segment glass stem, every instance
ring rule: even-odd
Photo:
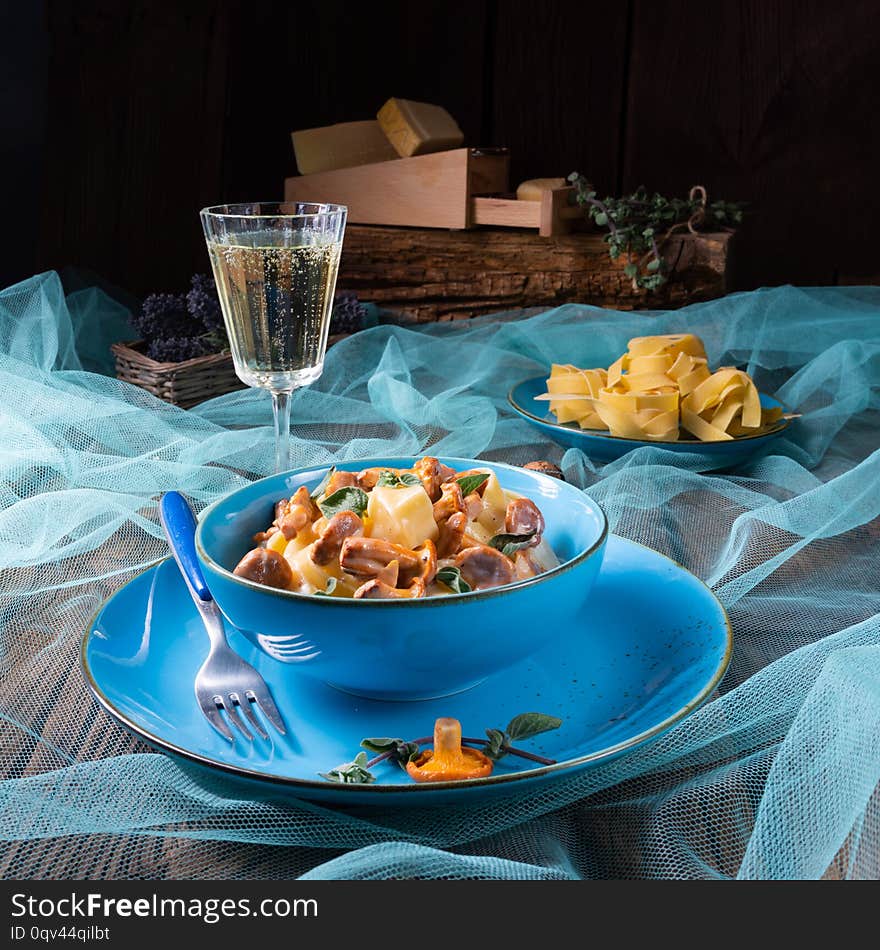
[[[274,427],[275,453],[275,474],[290,470],[290,436],[291,390],[282,392],[272,392]]]

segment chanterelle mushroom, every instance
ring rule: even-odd
[[[275,523],[282,532],[287,540],[291,540],[304,528],[321,516],[320,510],[312,499],[306,486],[300,486],[289,501],[279,501],[276,506],[276,516]]]
[[[345,487],[357,486],[358,482],[358,477],[356,473],[348,471],[336,471],[330,478],[324,491],[324,495],[328,496]]]
[[[393,588],[376,577],[360,586],[352,596],[357,599],[395,599],[408,598],[412,599],[426,596],[426,587],[420,579],[416,579],[408,588],[404,589]]]
[[[285,558],[274,550],[261,548],[257,548],[248,552],[237,565],[233,573],[238,576],[266,586],[283,589],[289,589],[292,583],[293,575],[290,566]]]
[[[413,471],[420,479],[425,490],[432,502],[437,501],[441,494],[441,485],[456,475],[455,471],[444,465],[435,457],[426,456],[418,460],[413,467]]]
[[[389,562],[377,575],[374,579],[392,588],[397,588],[399,580],[399,563],[396,559]]]
[[[436,545],[429,539],[414,550],[419,559],[419,570],[418,577],[426,587],[433,581],[438,569],[437,561],[438,559]]]
[[[467,514],[459,511],[438,525],[439,533],[437,544],[437,552],[439,557],[450,557],[456,554],[461,549],[467,523]]]
[[[483,510],[483,501],[478,491],[473,491],[464,498],[464,504],[469,521],[475,521]]]
[[[410,777],[419,782],[450,781],[484,777],[492,773],[493,763],[483,752],[462,745],[462,731],[460,722],[453,718],[444,717],[436,719],[434,727],[434,747],[420,753],[405,766]]]
[[[513,562],[507,557],[495,548],[480,544],[466,548],[458,553],[453,564],[460,569],[462,578],[475,590],[487,589],[511,583],[516,579]]]
[[[442,484],[440,488],[441,496],[433,505],[433,516],[435,521],[439,523],[447,519],[457,512],[465,512],[466,509],[459,484],[455,481]]]
[[[383,472],[392,471],[391,469],[375,467],[373,468],[364,469],[357,473],[356,478],[356,485],[366,491],[372,490],[376,485]]]
[[[339,557],[343,543],[347,538],[363,535],[363,523],[361,519],[355,512],[348,510],[338,512],[331,517],[312,547],[310,555],[312,561],[319,565],[325,565]]]
[[[417,573],[420,564],[418,554],[404,547],[382,539],[361,537],[348,537],[343,541],[339,558],[340,566],[347,572],[360,576],[375,577],[393,560],[398,560],[401,573]]]
[[[536,460],[523,466],[525,469],[534,471],[565,481],[565,477],[559,466],[551,462],[544,460]]]
[[[538,545],[545,526],[543,517],[539,509],[530,499],[524,498],[511,499],[507,506],[505,518],[505,533],[519,535],[534,534],[529,546]]]

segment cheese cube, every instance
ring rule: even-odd
[[[388,140],[400,156],[406,157],[456,148],[463,144],[464,135],[452,116],[443,107],[403,99],[391,98],[383,105],[378,114],[378,121]]]
[[[541,201],[545,192],[563,188],[567,186],[564,178],[542,178],[540,179],[533,179],[522,182],[516,189],[516,200],[537,201]]]
[[[303,175],[397,159],[397,153],[386,137],[378,122],[374,120],[341,123],[330,126],[292,132],[292,137],[298,171]]]
[[[389,541],[411,549],[421,544],[427,539],[436,540],[439,533],[433,514],[433,507],[429,497],[421,486],[401,487],[381,486],[370,491],[367,512],[369,519],[369,536]]]

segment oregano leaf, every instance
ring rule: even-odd
[[[562,724],[562,720],[554,716],[533,712],[528,712],[516,716],[512,719],[505,730],[511,742],[521,739],[526,739],[544,732],[559,728]]]
[[[383,470],[378,477],[375,487],[396,487],[399,483],[398,475],[390,470]]]
[[[336,470],[336,466],[331,466],[327,471],[319,484],[313,491],[310,496],[313,501],[316,501],[323,493]]]
[[[468,583],[463,579],[459,568],[454,566],[448,566],[440,569],[435,576],[435,579],[448,587],[456,593],[470,593],[472,589]]]
[[[488,738],[488,743],[482,750],[491,760],[496,761],[505,755],[504,746],[508,744],[505,733],[497,729],[487,729],[486,734]]]
[[[368,758],[365,752],[360,752],[352,762],[342,764],[324,773],[317,773],[328,781],[343,784],[370,784],[375,782],[375,778],[367,767]]]
[[[361,516],[366,509],[368,504],[368,496],[362,489],[352,486],[347,486],[337,490],[318,505],[325,517],[330,518],[339,512],[349,510]]]
[[[464,476],[456,479],[462,494],[465,497],[476,491],[489,479],[489,473],[479,473],[477,474]]]
[[[506,556],[511,557],[519,550],[529,546],[535,537],[536,532],[532,531],[524,534],[506,534],[504,533],[493,536],[488,542],[489,546],[494,547]]]

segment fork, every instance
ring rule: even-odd
[[[234,736],[220,712],[225,711],[231,724],[249,741],[255,738],[241,716],[262,739],[269,738],[252,707],[258,704],[269,722],[283,735],[287,731],[266,683],[257,670],[232,650],[227,641],[222,616],[208,588],[196,555],[194,535],[197,523],[189,503],[180,492],[170,491],[163,494],[159,503],[159,516],[173,555],[202,620],[210,641],[210,650],[195,679],[195,693],[199,706],[210,724],[229,742],[234,742]]]

